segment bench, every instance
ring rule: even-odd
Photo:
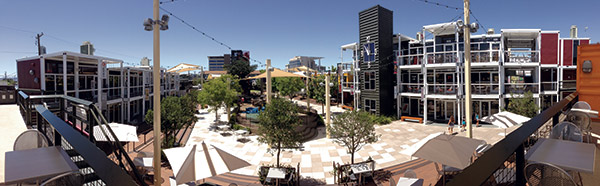
[[[401,116],[401,119],[399,120],[403,121],[407,120],[418,121],[419,123],[423,123],[423,118],[415,117],[405,116]]]
[[[343,105],[342,108],[343,109],[347,110],[351,110],[352,112],[353,108],[352,106]]]

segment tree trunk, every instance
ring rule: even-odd
[[[215,107],[215,121],[219,121],[218,114],[218,108]]]
[[[322,114],[326,114],[324,112],[324,105],[322,103]]]
[[[281,148],[281,145],[280,147],[281,142],[278,142],[278,147],[277,145],[278,150],[277,155],[277,159],[276,157],[277,161],[276,160],[277,163],[277,167],[279,168],[280,167],[279,160]]]
[[[351,164],[354,164],[354,153],[356,152],[352,151],[351,154]]]
[[[227,116],[228,122],[230,118],[230,106],[228,105],[226,105],[226,110]]]

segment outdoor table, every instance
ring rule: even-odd
[[[152,168],[153,166],[153,158],[151,157],[135,157],[133,161],[134,165],[141,167],[148,168]]]
[[[5,184],[12,184],[42,180],[64,173],[76,171],[79,169],[63,149],[58,146],[51,146],[42,148],[5,152]]]
[[[227,125],[220,125],[216,127],[220,129],[220,130],[224,130],[229,129],[229,126]]]
[[[398,181],[397,186],[422,186],[424,181],[423,179],[413,178],[400,177]]]
[[[271,178],[276,179],[277,185],[280,179],[285,179],[286,171],[286,169],[282,168],[269,168],[268,175],[267,173],[267,178]]]
[[[362,163],[358,164],[354,164],[350,165],[351,169],[354,175],[355,174],[359,174],[359,184],[362,183],[362,174],[368,172],[372,171],[370,165],[369,167],[367,163]]]
[[[594,144],[591,144],[571,141],[543,138],[545,139],[539,139],[537,143],[532,147],[530,149],[524,157],[529,161],[553,164],[563,169],[581,172],[593,173],[595,161],[594,163],[596,148]]]
[[[247,131],[245,130],[237,130],[233,132],[238,135],[243,135],[247,133]]]

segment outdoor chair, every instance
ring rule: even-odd
[[[29,129],[20,134],[15,140],[13,150],[17,151],[18,150],[25,150],[39,148],[44,147],[48,147],[48,141],[45,135],[37,130],[33,129]]]
[[[588,143],[590,142],[591,130],[591,119],[589,115],[589,114],[583,112],[573,111],[569,111],[567,115],[565,120],[573,123],[581,129],[587,137],[587,141]]]
[[[404,173],[403,177],[410,178],[417,178],[417,174],[411,169],[407,169]]]
[[[583,138],[581,129],[574,124],[572,123],[567,121],[563,121],[553,127],[549,138],[554,139],[568,140],[569,141],[583,142]]]
[[[548,186],[546,185],[555,186],[553,185],[560,186],[578,186],[574,180],[567,172],[562,169],[551,164],[543,163],[530,163],[525,166],[525,176],[528,185],[533,186]]]
[[[49,179],[40,184],[40,186],[79,186],[83,185],[84,179],[82,174],[78,171],[73,171],[75,172],[70,172],[64,173]]]

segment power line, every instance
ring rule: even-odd
[[[163,4],[173,3],[177,1],[180,1],[178,0],[168,0],[164,1],[161,1],[158,3],[162,5]]]
[[[21,53],[28,54],[26,53],[34,54],[37,52],[33,52],[19,51],[0,51],[0,53]]]
[[[195,26],[192,25],[181,18],[175,15],[171,12],[161,7],[159,7],[159,8],[167,13],[171,16],[180,21],[185,25],[189,27],[197,32],[210,39],[216,43],[229,49],[230,50],[232,50],[232,47],[224,43],[209,35],[205,32],[200,30]],[[255,59],[250,58],[249,60],[257,63],[262,64],[262,62]],[[177,0],[172,0],[175,1]]]
[[[419,1],[430,4],[438,6],[443,7],[450,9],[457,10],[457,11],[464,10],[464,8],[460,8],[444,4],[437,2],[426,0],[416,0]],[[488,30],[485,27],[474,14],[472,10],[473,9],[469,9],[469,13],[481,27],[485,30]]]

